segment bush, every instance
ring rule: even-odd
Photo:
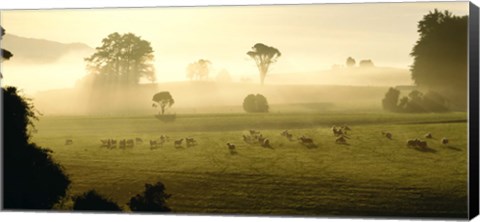
[[[142,194],[138,194],[130,199],[128,205],[132,211],[147,212],[169,212],[172,210],[167,206],[166,201],[171,195],[166,193],[164,184],[158,181],[155,185],[149,184],[145,184],[145,189]]]
[[[250,94],[245,98],[243,103],[243,107],[246,112],[268,112],[269,110],[269,108],[267,100],[264,96],[260,94],[254,95],[255,94]]]
[[[391,87],[387,92],[382,102],[383,109],[387,111],[396,112],[416,113],[435,112],[445,112],[449,111],[447,101],[442,95],[438,93],[433,91],[429,91],[425,94],[417,90],[413,90],[406,96],[402,97],[399,102],[400,91]]]
[[[122,211],[122,209],[114,202],[108,199],[103,197],[100,195],[94,190],[91,190],[79,196],[77,196],[73,198],[74,202],[73,210],[86,211]]]
[[[34,108],[30,101],[18,95],[16,88],[12,87],[2,88],[4,103],[4,114],[3,112],[4,128],[3,134],[4,141],[3,158],[4,162],[3,169],[3,207],[6,209],[51,209],[59,200],[63,198],[70,183],[69,178],[64,174],[63,169],[60,165],[54,162],[50,155],[51,150],[40,147],[33,143],[29,143],[28,126],[33,126],[32,119],[36,119]]]
[[[399,94],[400,96],[400,91],[391,87],[387,92],[382,102],[383,109],[387,111],[396,112],[399,110],[398,104]]]

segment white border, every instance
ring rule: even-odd
[[[323,3],[355,3],[378,2],[432,2],[424,0],[405,0],[401,1],[397,0],[216,0],[184,0],[180,1],[170,0],[123,0],[109,1],[87,0],[72,0],[68,1],[62,0],[0,0],[0,10],[23,9],[40,9],[63,8],[94,8],[117,7],[143,7],[166,6],[197,6],[220,5],[260,5],[283,4],[300,4]],[[396,219],[356,219],[336,218],[332,219],[322,218],[304,218],[282,217],[254,217],[224,216],[196,216],[174,215],[165,216],[155,215],[109,214],[51,213],[31,212],[27,213],[7,212],[2,211],[0,214],[0,221],[28,221],[41,222],[46,221],[50,222],[103,221],[113,221],[117,222],[132,221],[140,221],[144,222],[155,221],[178,221],[215,222],[225,221],[244,222],[249,221],[272,222],[308,222],[312,221],[329,222],[345,222],[360,221],[365,222],[400,221]],[[472,0],[473,3],[480,7],[480,0]],[[409,219],[401,221],[432,221],[434,220],[412,220]],[[480,216],[473,221],[480,222]],[[436,0],[436,2],[444,2],[447,0]]]

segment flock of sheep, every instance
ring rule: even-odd
[[[271,144],[270,139],[266,137],[258,130],[251,129],[246,132],[242,136],[244,142],[250,145],[259,145],[265,148],[273,148]],[[104,139],[100,140],[100,147],[113,148],[131,148],[135,146],[135,144],[139,145],[143,143],[142,139],[138,137],[134,139],[123,139],[119,140],[111,139]],[[331,127],[332,132],[335,137],[335,143],[340,144],[348,145],[349,133],[352,130],[348,125],[338,126],[335,125]],[[285,130],[280,133],[280,136],[284,137],[289,141],[293,142],[296,141],[308,148],[316,148],[317,146],[312,138],[303,135],[294,139],[294,135],[288,131],[290,130]],[[182,148],[184,143],[188,147],[190,147],[198,145],[197,141],[191,137],[187,137],[173,140],[173,146],[176,148]],[[406,145],[408,147],[423,149],[427,149],[428,147],[427,141],[416,138],[407,140]],[[169,136],[162,135],[157,139],[153,140],[149,140],[150,149],[161,147],[166,143],[171,141]],[[238,154],[235,144],[229,142],[225,144],[232,155]],[[382,135],[389,139],[393,139],[393,135],[391,132],[381,131]],[[444,145],[448,144],[449,140],[444,137],[439,141]],[[69,145],[73,144],[73,139],[67,139],[64,144]],[[423,136],[427,139],[433,139],[431,132]]]

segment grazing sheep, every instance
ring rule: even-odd
[[[156,148],[158,144],[156,140],[150,140],[150,147],[151,149]]]
[[[281,135],[281,136],[285,136],[288,140],[292,141],[293,135],[292,134],[287,131],[289,130],[286,130],[282,132]]]
[[[272,147],[270,145],[270,143],[269,139],[267,139],[265,138],[261,144],[262,147],[268,148]]]
[[[71,139],[66,139],[65,144],[65,145],[69,145],[73,144],[73,140]]]
[[[126,147],[134,147],[134,140],[133,139],[130,139],[126,140]]]
[[[419,141],[417,144],[419,148],[424,149],[426,149],[428,146],[426,141]]]
[[[185,138],[185,140],[187,147],[193,146],[197,145],[197,141],[193,138],[187,138],[189,137]]]
[[[228,143],[226,144],[229,149],[232,150],[232,149],[236,149],[236,146],[234,144]]]
[[[174,146],[177,147],[181,147],[182,145],[183,138],[179,140],[175,140],[174,142]]]
[[[426,136],[423,137],[430,139],[432,139],[433,138],[431,133],[430,132],[424,135]]]
[[[235,155],[238,154],[236,150],[236,148],[234,144],[228,143],[226,144],[229,150],[231,155]]]
[[[249,143],[250,143],[250,137],[246,136],[247,135],[242,135],[244,142]]]
[[[125,148],[126,146],[126,140],[124,139],[122,140],[120,140],[119,143],[119,148]]]
[[[344,136],[341,136],[336,139],[336,143],[341,144],[347,144],[347,142]]]
[[[445,138],[445,137],[441,139],[441,143],[444,145],[447,145],[449,142],[448,138]]]
[[[135,140],[136,143],[143,143],[143,140],[142,139],[137,137]]]
[[[346,125],[342,127],[345,131],[351,131],[351,128],[348,126]]]
[[[419,141],[418,139],[410,139],[409,141],[408,139],[406,145],[409,147],[416,147]]]
[[[303,136],[299,137],[301,138],[297,138],[302,142],[300,143],[307,144],[313,144],[313,140],[310,138]]]
[[[101,142],[101,147],[110,147],[110,139],[106,139],[108,140],[100,140]]]
[[[389,139],[392,139],[393,135],[391,134],[393,133],[387,132],[382,131],[382,135],[383,135]]]

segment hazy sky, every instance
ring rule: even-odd
[[[245,6],[162,8],[55,10],[22,10],[1,12],[1,23],[8,33],[26,37],[46,39],[65,43],[82,42],[92,47],[100,46],[101,40],[112,32],[126,33],[131,32],[150,42],[155,52],[155,64],[159,82],[185,79],[185,69],[188,63],[203,58],[211,60],[215,68],[213,77],[219,69],[225,68],[234,76],[258,74],[254,63],[245,54],[254,44],[259,42],[276,47],[282,52],[282,57],[272,66],[271,73],[287,73],[328,69],[334,64],[343,64],[349,55],[358,60],[371,58],[377,66],[386,66],[406,68],[413,62],[409,54],[418,37],[416,24],[423,16],[433,9],[448,10],[457,15],[468,15],[468,2],[438,2],[424,3],[329,4],[286,6]],[[72,86],[76,80],[85,74],[83,58],[72,59],[67,60],[75,64],[69,74],[57,74],[56,86]],[[51,85],[46,76],[43,88]]]

